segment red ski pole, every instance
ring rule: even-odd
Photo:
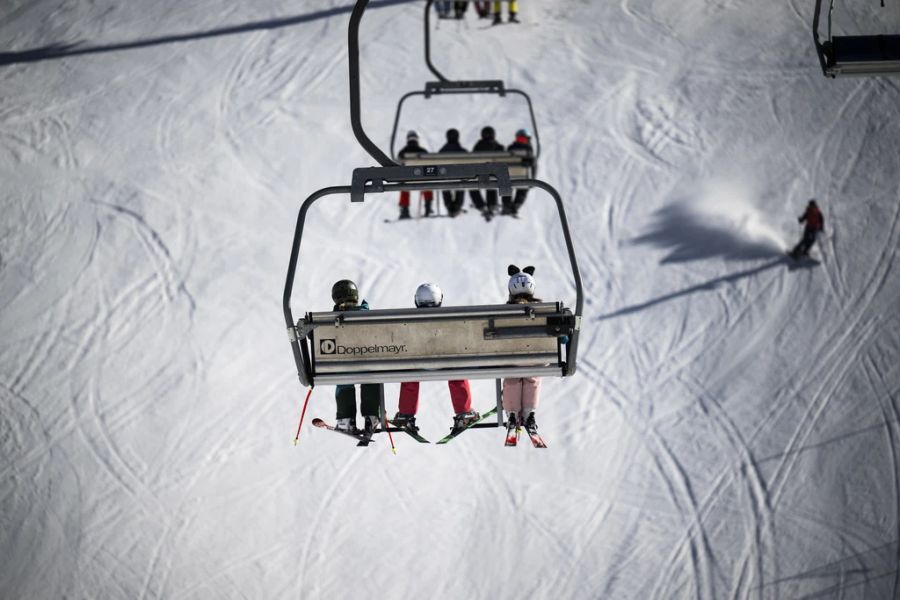
[[[306,396],[303,406],[296,434],[293,443],[297,445],[299,438],[303,420],[304,418],[308,402],[313,388],[310,387]]]
[[[397,452],[393,440],[391,432],[388,427],[388,422],[386,416],[386,411],[383,414],[383,423],[385,430],[388,434],[389,440],[391,447],[392,452],[396,455]]]

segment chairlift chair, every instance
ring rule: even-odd
[[[502,426],[500,379],[507,377],[546,376],[571,376],[576,372],[577,352],[583,302],[582,285],[562,199],[551,185],[533,178],[516,181],[516,187],[539,188],[547,192],[556,203],[576,292],[574,311],[559,301],[522,305],[503,304],[454,307],[391,309],[343,312],[307,312],[296,321],[291,308],[291,298],[299,267],[299,255],[307,214],[313,203],[327,197],[350,195],[350,202],[364,202],[367,195],[394,191],[484,189],[497,189],[504,198],[513,194],[509,165],[496,162],[477,164],[437,164],[401,167],[389,159],[367,136],[361,125],[358,30],[368,0],[357,0],[349,22],[349,45],[351,123],[357,140],[381,166],[354,169],[351,185],[325,188],[312,193],[302,204],[297,219],[283,297],[283,313],[300,383],[311,388],[318,384],[343,384],[464,379],[497,379],[497,424],[479,426]]]
[[[833,78],[846,75],[863,75],[896,74],[900,73],[900,35],[864,35],[836,36],[832,34],[832,16],[834,8],[834,0],[829,0],[827,12],[827,40],[821,41],[819,33],[820,18],[823,10],[822,0],[817,0],[813,24],[813,37],[823,74]]]
[[[502,80],[465,80],[451,81],[436,68],[431,60],[430,43],[430,17],[433,0],[426,0],[424,18],[425,48],[425,62],[430,71],[437,77],[437,81],[426,82],[424,91],[414,91],[404,94],[398,102],[390,143],[391,156],[399,163],[408,166],[451,164],[503,163],[509,165],[511,178],[515,180],[535,178],[537,160],[540,155],[540,140],[532,103],[530,96],[522,90],[506,88]],[[403,106],[407,99],[414,96],[422,96],[426,100],[436,96],[458,94],[492,94],[504,98],[509,94],[521,96],[526,102],[529,112],[534,152],[530,153],[519,150],[474,153],[465,155],[445,153],[420,153],[398,157],[396,150],[397,135]]]

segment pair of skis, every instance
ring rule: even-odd
[[[314,418],[311,423],[316,427],[328,430],[351,437],[358,440],[357,446],[367,446],[371,443],[373,434],[375,432],[368,432],[356,430],[350,431],[338,429],[333,425],[326,422],[320,418]]]
[[[314,418],[312,424],[317,427],[325,429],[351,437],[358,441],[357,446],[367,446],[371,443],[373,433],[369,432],[351,431],[345,431],[337,429],[332,425],[319,418]],[[497,407],[493,407],[479,416],[479,418],[469,423],[464,427],[451,429],[450,433],[445,436],[436,442],[436,444],[445,444],[454,439],[467,430],[478,425],[487,418],[497,415]],[[427,439],[420,435],[417,430],[406,426],[399,425],[389,420],[388,424],[396,428],[390,431],[402,431],[420,443],[431,443]],[[537,447],[547,447],[545,445]]]
[[[516,423],[508,425],[505,446],[516,446],[522,430],[526,431],[532,443],[535,448],[547,448],[546,444],[538,432],[533,428],[524,427]],[[372,440],[373,432],[347,431],[337,429],[332,425],[319,418],[315,418],[312,422],[314,426],[325,429],[351,437],[358,441],[357,446],[368,446]],[[450,433],[436,442],[436,444],[446,444],[468,430],[477,425],[489,417],[495,416],[498,408],[494,407],[484,413],[477,419],[464,427],[452,429]],[[431,443],[427,439],[420,435],[416,429],[399,425],[389,420],[388,423],[398,431],[402,431],[420,443]]]
[[[532,443],[535,448],[547,448],[546,444],[536,429],[523,426],[521,424],[509,422],[507,426],[507,432],[505,444],[506,447],[513,447],[517,445],[521,433],[524,429],[528,435]]]

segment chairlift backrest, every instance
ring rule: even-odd
[[[410,166],[495,163],[508,165],[509,179],[513,180],[530,179],[534,177],[534,159],[531,153],[523,150],[511,150],[500,152],[452,153],[425,153],[405,154],[396,158],[401,165]]]
[[[308,313],[299,326],[307,336],[311,349],[310,380],[326,384],[399,382],[413,380],[491,379],[512,374],[564,376],[568,367],[562,356],[560,337],[573,334],[575,319],[571,311],[556,303],[539,304],[397,309],[343,312]]]

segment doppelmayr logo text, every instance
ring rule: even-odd
[[[355,355],[378,354],[397,354],[406,352],[406,345],[383,345],[361,346],[347,346],[336,344],[335,339],[322,339],[320,342],[320,350],[321,354],[332,355]]]

